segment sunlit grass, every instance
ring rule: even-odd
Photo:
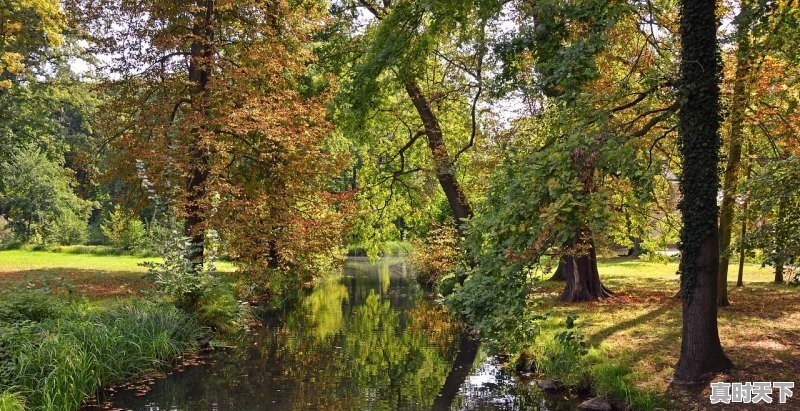
[[[106,255],[65,253],[42,251],[14,250],[0,251],[0,273],[5,272],[50,269],[64,269],[87,270],[114,272],[146,272],[147,268],[139,265],[144,262],[160,262],[161,258],[148,258],[126,255]],[[217,264],[218,271],[229,272],[235,271],[235,267],[231,262],[221,261]]]
[[[145,261],[160,262],[161,258],[148,258],[126,255],[77,254],[70,252],[65,253],[44,251],[18,250],[0,251],[0,289],[12,287],[36,287],[47,286],[56,290],[75,291],[93,300],[121,297],[141,296],[144,291],[153,288],[153,281],[144,277],[148,268],[139,265]],[[237,270],[231,262],[218,262],[217,271],[230,272]]]
[[[634,259],[624,258],[599,261],[599,269],[601,276],[620,276],[640,278],[657,278],[678,281],[678,276],[676,273],[678,269],[678,261],[668,263],[650,262]],[[758,264],[746,263],[744,267],[743,278],[743,282],[771,282],[774,278],[774,273],[773,268],[768,266],[763,268]],[[730,282],[735,284],[738,273],[738,263],[729,265],[728,276]]]
[[[623,402],[639,404],[633,409],[646,409],[654,396],[670,396],[668,389],[680,351],[682,302],[674,296],[678,290],[677,263],[662,264],[632,260],[613,260],[600,263],[600,271],[603,281],[615,294],[613,298],[602,302],[565,304],[556,302],[555,298],[563,287],[563,283],[546,281],[540,284],[535,297],[541,310],[548,313],[557,321],[569,315],[577,316],[578,328],[591,349],[586,359],[586,367],[597,391]],[[800,381],[799,345],[800,337],[800,287],[773,284],[771,267],[761,269],[759,265],[747,264],[744,271],[745,287],[735,287],[736,266],[731,266],[732,280],[729,286],[730,307],[719,309],[719,327],[722,344],[735,366],[734,370],[723,378],[729,381]],[[674,398],[679,409],[705,404],[702,397],[690,398]]]

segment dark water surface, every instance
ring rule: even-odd
[[[483,352],[475,341],[466,336],[461,325],[419,289],[406,263],[399,259],[384,259],[374,265],[363,259],[349,259],[341,275],[329,277],[288,313],[267,320],[268,325],[257,329],[234,349],[213,351],[202,365],[193,366],[155,382],[146,394],[122,390],[104,398],[117,409],[142,411],[181,410],[446,410],[557,410],[573,408],[565,403],[556,403],[533,392],[530,385],[503,371],[494,359]]]

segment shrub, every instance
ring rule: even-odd
[[[542,332],[535,340],[534,344],[525,351],[525,356],[533,360],[537,371],[551,378],[557,379],[566,385],[575,386],[587,378],[586,371],[581,369],[582,358],[589,352],[582,337],[576,330],[574,325],[575,317],[567,317],[563,326],[550,323],[550,328]]]
[[[678,257],[652,251],[647,251],[649,252],[644,253],[639,256],[639,259],[643,261],[650,262],[666,264],[676,261]]]
[[[411,244],[403,241],[387,241],[381,248],[381,256],[403,256],[408,255],[413,252],[413,248]]]
[[[643,390],[635,386],[635,372],[627,365],[614,363],[602,350],[592,349],[585,362],[590,366],[593,389],[597,395],[604,396],[620,404],[626,404],[631,410],[652,410],[656,408],[666,406],[657,393]]]
[[[4,247],[14,242],[14,237],[13,232],[10,225],[6,219],[2,216],[0,216],[0,247]]]
[[[146,234],[145,226],[141,221],[134,213],[124,210],[117,204],[109,214],[107,220],[101,225],[101,229],[104,234],[114,246],[126,250],[133,250],[141,247]]]
[[[420,284],[429,289],[433,288],[440,279],[454,271],[459,258],[459,237],[454,223],[450,222],[436,225],[429,231],[427,236],[412,243],[413,251],[410,256],[417,273],[417,279]]]
[[[148,267],[148,275],[154,279],[157,291],[161,295],[169,300],[177,307],[187,312],[195,313],[202,324],[214,330],[225,334],[229,334],[241,329],[246,325],[249,313],[247,307],[239,302],[235,297],[233,288],[223,283],[219,277],[214,273],[215,267],[213,258],[205,265],[203,270],[198,270],[186,257],[191,246],[189,239],[185,237],[174,237],[165,243],[162,251],[163,263],[148,262],[143,264]]]
[[[58,299],[52,298],[48,292],[41,290],[31,290],[33,291],[19,292],[5,291],[0,293],[0,324],[11,324],[27,322],[41,322],[45,320],[62,316],[66,310],[66,305]]]

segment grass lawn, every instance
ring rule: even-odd
[[[724,409],[710,407],[708,400],[709,386],[700,387],[690,396],[667,390],[680,352],[681,324],[681,301],[674,297],[678,290],[677,263],[663,264],[620,259],[602,262],[599,269],[605,285],[615,293],[614,297],[603,302],[566,304],[554,302],[563,287],[563,283],[545,281],[536,295],[542,308],[560,317],[570,314],[577,315],[579,327],[588,344],[603,353],[606,362],[623,366],[631,372],[627,375],[635,388],[672,397],[679,409]],[[745,267],[743,287],[735,287],[736,267],[731,266],[732,280],[729,284],[730,307],[719,310],[719,325],[722,344],[736,368],[719,379],[736,382],[759,381],[789,381],[800,382],[800,287],[771,284],[772,269],[749,264]],[[793,405],[800,410],[800,398],[793,398],[787,408]]]
[[[14,250],[0,251],[0,287],[7,287],[11,285],[48,285],[55,288],[81,292],[91,299],[132,296],[151,288],[151,281],[142,278],[148,269],[138,264],[147,261],[161,261],[157,258],[147,258],[125,255],[108,255],[65,253],[42,251]],[[228,272],[235,271],[235,267],[230,262],[218,262],[218,270]]]

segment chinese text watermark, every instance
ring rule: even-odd
[[[763,402],[770,404],[774,401],[773,395],[777,389],[777,402],[781,404],[785,404],[788,398],[793,397],[794,382],[735,382],[733,383],[723,382],[710,383],[711,391],[709,397],[711,404],[726,404],[737,403],[754,404]]]

